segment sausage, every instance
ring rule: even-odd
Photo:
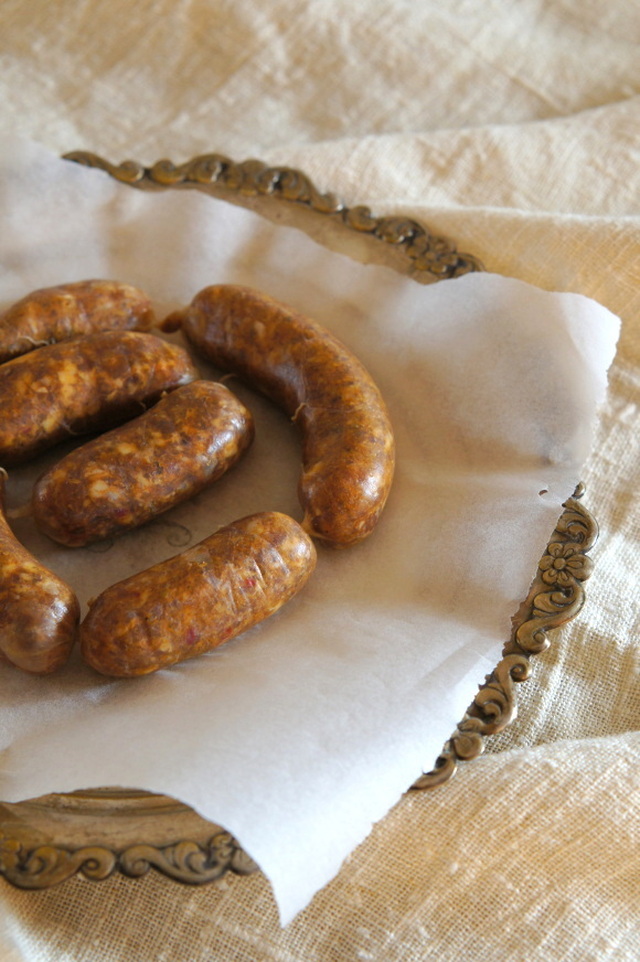
[[[221,383],[199,380],[179,388],[165,397],[143,415],[75,449],[40,477],[34,486],[32,498],[33,517],[39,528],[57,542],[69,546],[81,546],[140,525],[200,491],[234,465],[252,442],[254,435],[253,418],[245,406]]]
[[[58,442],[71,436],[111,427],[136,415],[158,400],[162,394],[198,378],[199,374],[185,350],[148,333],[112,331],[93,334],[51,345],[12,360],[0,367],[0,464],[11,465],[25,461]]]
[[[4,660],[25,671],[36,674],[48,674],[57,670],[67,661],[77,637],[80,618],[80,605],[74,592],[67,584],[44,566],[16,539],[8,523],[5,512],[4,496],[6,473],[0,468],[0,653]]]
[[[314,570],[316,554],[313,542],[295,520],[279,512],[266,512],[249,516],[229,524],[191,548],[108,588],[93,602],[80,628],[81,653],[86,662],[103,675],[129,677],[147,674],[210,651],[273,614],[302,588]]]
[[[368,372],[348,348],[320,325],[257,291],[231,285],[216,285],[200,291],[185,311],[177,312],[166,318],[162,326],[168,330],[181,327],[186,337],[201,354],[219,368],[236,373],[281,406],[300,428],[303,442],[302,469],[297,492],[304,511],[303,527],[313,536],[337,547],[352,545],[367,537],[375,528],[388,496],[394,474],[395,450],[393,431],[384,400]]]
[[[107,280],[87,280],[53,287],[35,290],[14,304],[0,315],[0,364],[46,344],[61,341],[73,336],[107,330],[121,329],[147,331],[155,321],[150,299],[144,292],[130,285]]]

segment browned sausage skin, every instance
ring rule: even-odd
[[[0,464],[13,465],[25,461],[51,446],[71,436],[111,427],[139,414],[159,399],[162,394],[198,378],[199,374],[185,350],[151,334],[115,331],[88,335],[45,347],[8,362],[0,367]]]
[[[34,487],[32,501],[34,519],[41,530],[58,542],[70,546],[81,546],[140,525],[200,491],[234,465],[252,442],[254,435],[253,419],[249,411],[223,384],[200,380],[179,388],[161,400],[145,414],[77,448],[41,476]]]
[[[395,455],[394,437],[386,406],[371,376],[348,348],[320,325],[257,291],[231,285],[216,285],[200,291],[186,310],[169,316],[162,325],[168,330],[181,326],[187,339],[218,368],[236,373],[280,405],[299,424],[303,439],[303,468],[299,484],[299,497],[305,512],[302,524],[311,535],[338,547],[353,545],[369,535],[377,524],[392,483]]]
[[[4,509],[4,494],[6,473],[0,468],[0,653],[4,660],[25,671],[36,674],[46,674],[56,671],[67,661],[77,636],[80,617],[80,606],[75,594],[69,586],[34,558],[15,537],[7,521]]]
[[[118,329],[147,331],[154,323],[154,314],[149,297],[142,291],[131,285],[108,280],[86,280],[33,291],[0,314],[0,364],[42,346],[78,335]]]
[[[129,677],[143,675],[210,651],[273,614],[305,585],[315,567],[316,553],[311,539],[293,519],[277,512],[264,512],[235,521],[188,550],[108,588],[93,602],[80,628],[81,651],[85,660],[100,673],[116,677]]]

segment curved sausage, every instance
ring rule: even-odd
[[[265,619],[276,611],[304,586],[316,566],[316,553],[311,540],[294,519],[276,511],[249,516],[226,526],[188,550],[108,588],[92,603],[80,629],[81,652],[85,660],[100,673],[117,677],[144,675],[211,650]]]
[[[198,378],[199,374],[185,350],[150,334],[114,331],[92,334],[45,347],[8,362],[0,367],[0,464],[11,465],[25,461],[47,448],[71,436],[111,427],[136,415],[158,400],[162,394]]]
[[[32,505],[34,518],[39,528],[56,541],[69,546],[81,546],[140,525],[200,491],[234,465],[252,442],[254,434],[253,418],[248,410],[223,384],[200,379],[180,388],[163,398],[145,414],[77,448],[41,476],[33,488]]]
[[[338,547],[355,544],[373,532],[385,504],[394,475],[395,447],[393,433],[385,403],[370,375],[348,348],[320,325],[253,289],[219,284],[200,291],[186,310],[169,316],[162,326],[169,330],[181,326],[187,339],[215,366],[236,373],[280,405],[299,424],[303,439],[303,468],[299,483],[299,497],[305,513],[302,525],[312,535]]]
[[[33,291],[0,314],[0,363],[29,352],[35,348],[75,336],[106,330],[122,329],[148,331],[155,321],[150,299],[144,292],[130,285],[106,280],[87,280]]]
[[[0,655],[14,666],[34,674],[48,674],[58,669],[67,661],[77,636],[80,617],[80,606],[77,598],[70,587],[33,557],[30,553],[15,537],[7,521],[4,508],[5,472],[0,468]]]

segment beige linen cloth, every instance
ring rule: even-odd
[[[487,268],[553,290],[577,291],[593,297],[622,318],[622,333],[592,456],[585,467],[586,497],[602,528],[584,612],[556,636],[520,693],[518,719],[441,790],[404,797],[345,864],[342,871],[285,930],[280,928],[269,886],[260,874],[191,890],[152,874],[135,882],[118,876],[97,884],[75,879],[54,890],[31,894],[0,885],[0,960],[117,960],[333,962],[352,960],[510,960],[635,960],[640,957],[640,694],[638,662],[639,531],[637,495],[640,365],[640,4],[634,0],[507,0],[407,3],[258,0],[124,3],[6,0],[0,7],[0,130],[24,133],[60,153],[82,147],[117,161],[130,157],[150,163],[164,155],[178,161],[211,150],[303,168],[320,188],[334,190],[349,204],[367,203],[376,214],[407,213],[481,258]]]

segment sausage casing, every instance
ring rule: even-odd
[[[154,324],[154,314],[149,297],[142,291],[131,285],[108,280],[87,280],[33,291],[0,314],[0,364],[43,345],[64,340],[74,336],[115,329],[147,331]]]
[[[252,442],[254,434],[253,418],[248,410],[224,385],[212,381],[198,380],[179,388],[162,399],[145,414],[77,448],[44,473],[35,484],[32,499],[33,516],[39,528],[56,541],[69,546],[81,546],[140,525],[200,491],[234,465]]]
[[[0,471],[0,655],[14,666],[34,674],[48,674],[60,668],[67,660],[77,637],[80,614],[79,602],[73,590],[62,580],[38,561],[15,537],[7,521],[4,509],[4,495],[5,479],[4,472]]]
[[[49,447],[71,436],[111,427],[133,417],[158,400],[162,394],[198,378],[199,374],[185,350],[149,333],[112,331],[88,335],[48,346],[12,360],[0,367],[0,464],[11,465],[23,462]]]
[[[116,678],[143,675],[212,650],[273,614],[304,586],[316,566],[316,553],[312,541],[296,521],[279,512],[267,512],[249,516],[226,526],[188,550],[108,588],[92,603],[80,629],[81,652],[85,660],[97,671]]]
[[[200,291],[186,310],[172,315],[163,322],[167,330],[180,325],[186,337],[208,360],[221,369],[234,372],[279,404],[300,427],[303,441],[303,465],[298,492],[304,511],[303,527],[312,535],[340,548],[359,542],[374,530],[387,499],[394,474],[395,448],[393,432],[385,402],[367,370],[343,343],[317,323],[254,290],[230,285],[215,285]]]

